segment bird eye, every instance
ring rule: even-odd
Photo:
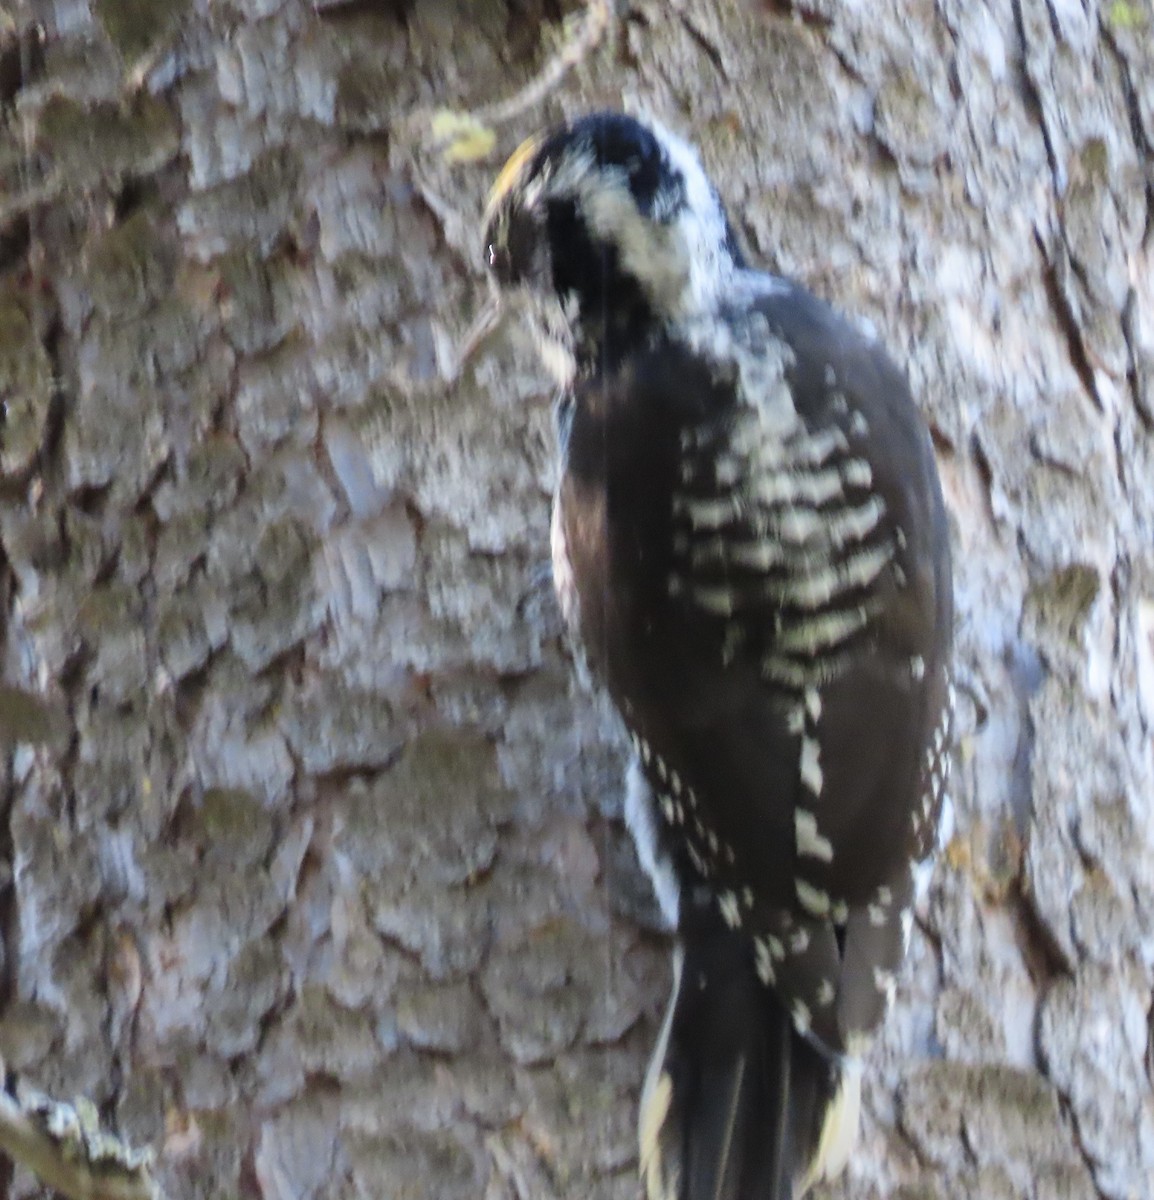
[[[511,256],[507,242],[499,241],[488,243],[486,253],[487,265],[500,283],[507,283],[511,281]]]
[[[523,282],[531,272],[539,246],[541,235],[540,230],[533,215],[520,209],[505,215],[497,226],[489,231],[492,240],[486,240],[486,255],[489,268],[502,286],[509,286]]]

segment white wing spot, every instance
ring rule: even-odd
[[[732,456],[726,456],[717,458],[714,464],[714,478],[717,485],[723,487],[731,487],[740,479],[744,464],[740,458]]]
[[[833,847],[831,842],[819,832],[816,817],[812,812],[798,808],[794,815],[796,847],[798,855],[815,858],[828,864],[833,858]]]
[[[872,470],[867,461],[855,458],[847,461],[842,467],[842,476],[848,485],[867,489],[873,483]]]
[[[704,499],[678,494],[673,496],[673,512],[688,517],[690,525],[695,529],[720,529],[730,524],[740,513],[740,508],[734,498],[728,497],[718,500]]]
[[[873,974],[875,986],[884,997],[887,1005],[892,1004],[896,990],[896,977],[894,973],[875,966]]]
[[[826,527],[825,517],[812,510],[789,508],[778,522],[778,532],[785,541],[798,546],[817,540]]]
[[[812,1014],[807,1005],[799,999],[794,1002],[791,1009],[792,1020],[798,1033],[804,1036],[809,1032],[812,1024]]]
[[[816,993],[816,998],[819,1005],[823,1007],[828,1007],[832,1003],[836,996],[836,990],[833,984],[827,979],[823,979],[818,986]]]
[[[751,541],[721,540],[721,557],[732,565],[765,572],[776,566],[780,566],[785,560],[785,555],[780,545],[771,540],[760,539]]]
[[[831,901],[829,894],[798,878],[795,882],[796,893],[799,902],[805,910],[815,916],[824,917],[829,915]],[[802,930],[798,932],[806,932]]]
[[[815,508],[827,504],[841,495],[843,491],[843,481],[840,472],[835,469],[795,471],[784,469],[756,476],[748,488],[748,497],[768,507],[791,506],[787,511],[797,511],[795,506],[804,505]]]
[[[806,689],[804,696],[805,708],[806,713],[811,721],[816,722],[820,717],[822,709],[822,703],[821,696],[817,688],[811,687]]]
[[[790,438],[784,445],[786,461],[795,466],[811,467],[824,465],[835,453],[848,451],[849,443],[841,429],[833,425],[810,434]]]
[[[810,935],[808,929],[801,927],[791,935],[789,948],[791,953],[798,956],[805,954],[809,947],[810,941]]]
[[[737,597],[731,589],[723,587],[709,587],[701,585],[691,586],[690,593],[693,600],[700,608],[711,614],[728,618],[734,614],[737,604]]]
[[[729,927],[735,929],[739,928],[741,924],[741,916],[737,896],[731,891],[725,891],[718,896],[718,904],[723,917]]]
[[[835,547],[841,548],[852,542],[860,542],[878,525],[885,511],[884,505],[879,497],[871,495],[863,504],[857,507],[843,510],[829,522],[827,529],[829,540]]]
[[[759,978],[765,986],[772,985],[775,981],[776,976],[771,957],[770,950],[765,939],[755,938],[755,954],[756,970]]]
[[[821,795],[823,779],[823,775],[820,763],[820,744],[816,739],[809,737],[803,737],[801,744],[800,776],[802,784],[816,797]]]
[[[872,604],[829,610],[784,625],[775,642],[775,649],[787,652],[799,652],[812,656],[823,648],[833,648],[846,641],[866,626],[877,606]]]
[[[707,864],[693,843],[687,841],[685,844],[686,852],[691,862],[695,868],[703,877],[708,878],[710,873]]]
[[[846,559],[841,565],[839,572],[839,580],[843,585],[847,584],[853,588],[863,588],[873,582],[891,561],[893,557],[892,547],[888,543],[875,547],[870,547]]]

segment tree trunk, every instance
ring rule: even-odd
[[[668,989],[668,946],[621,823],[622,747],[604,702],[574,684],[546,574],[552,453],[549,387],[521,330],[494,337],[458,378],[454,350],[483,301],[479,216],[492,174],[521,137],[563,114],[609,105],[653,112],[697,142],[753,258],[872,321],[908,372],[939,449],[956,555],[960,705],[955,827],[913,940],[895,1008],[869,1058],[860,1151],[829,1197],[1141,1199],[1154,1178],[1150,1016],[1154,982],[1154,17],[1151,0],[628,2],[575,68],[447,154],[432,142],[428,112],[478,110],[526,86],[585,18],[570,0],[151,3],[146,0],[9,0],[0,15],[0,649],[0,1051],[9,1069],[61,1098],[85,1093],[134,1144],[153,1144],[168,1197],[505,1199],[636,1198],[635,1104]],[[38,1187],[20,1168],[0,1178],[0,1196],[32,1196]]]

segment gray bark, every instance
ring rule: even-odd
[[[498,129],[498,149],[485,162],[454,163],[420,137],[416,111],[488,104],[529,81],[561,39],[557,0],[416,0],[408,5],[9,0],[0,14],[0,599],[5,615],[0,696],[0,1051],[8,1066],[59,1097],[86,1093],[129,1140],[159,1149],[158,1175],[172,1197],[635,1198],[634,1103],[667,991],[667,947],[620,823],[621,746],[604,704],[574,685],[544,573],[551,474],[550,392],[522,332],[495,339],[459,380],[452,353],[483,297],[477,222],[490,176],[519,137],[561,114],[606,104],[655,112],[697,142],[754,256],[874,323],[908,371],[939,448],[957,560],[961,697],[955,829],[918,926],[894,1011],[870,1057],[860,1152],[828,1197],[1137,1200],[1154,1192],[1151,1009],[1154,981],[1154,15],[1150,0],[811,0],[769,4],[639,0],[549,97]],[[37,1194],[19,1169],[1,1194]]]

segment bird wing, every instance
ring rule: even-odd
[[[799,305],[796,295],[787,306],[764,302],[733,336],[736,402],[721,421],[713,414],[681,429],[678,475],[672,498],[671,598],[717,629],[722,671],[736,680],[756,671],[761,687],[738,687],[746,699],[740,715],[724,712],[725,726],[675,730],[669,745],[696,742],[713,783],[703,782],[698,807],[705,832],[735,851],[732,862],[719,860],[713,870],[723,915],[756,931],[758,970],[790,1003],[795,1023],[831,1047],[844,1050],[876,1025],[890,996],[908,932],[913,892],[912,862],[924,851],[940,799],[941,769],[930,762],[945,740],[931,738],[944,697],[948,620],[938,549],[921,531],[941,529],[931,455],[904,381],[877,346],[816,301]],[[759,846],[755,831],[786,829],[792,895],[783,906],[780,887],[767,894],[758,876],[781,867],[783,849]],[[760,735],[772,749],[758,761],[755,744]]]

